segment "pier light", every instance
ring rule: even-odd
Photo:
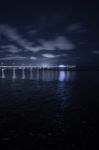
[[[64,65],[59,65],[59,68],[64,68],[66,66]]]

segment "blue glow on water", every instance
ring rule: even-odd
[[[59,81],[64,81],[66,76],[65,73],[65,71],[60,71],[59,74]]]

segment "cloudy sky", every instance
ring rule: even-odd
[[[33,1],[23,2],[25,1],[17,2],[17,1],[6,3],[2,2],[0,5],[0,62],[7,63],[7,64],[11,63],[22,64],[22,63],[27,64],[46,64],[51,65],[64,64],[99,65],[99,18],[99,14],[98,5],[94,2],[95,3],[90,2],[90,5],[88,2],[74,1],[74,0],[66,2],[61,0],[62,1],[52,1],[48,0],[48,1],[37,0],[32,2]]]

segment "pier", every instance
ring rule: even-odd
[[[53,77],[52,72],[54,73],[56,71],[67,71],[67,75],[68,75],[68,71],[75,71],[75,68],[77,67],[73,66],[60,66],[62,67],[58,66],[17,66],[13,65],[15,66],[0,66],[1,78],[4,79],[5,79],[7,75],[6,74],[7,71],[10,71],[11,73],[11,75],[9,75],[13,78],[11,79],[16,79],[17,77],[17,70],[20,70],[21,75],[21,79],[25,79],[26,77],[26,73],[28,69],[29,79],[33,79],[35,72],[36,74],[37,81],[39,79],[40,73],[38,72],[42,72],[42,76],[44,76],[41,78],[46,78],[45,73],[46,70],[46,75],[48,75],[48,79],[50,76],[50,79],[52,75]]]

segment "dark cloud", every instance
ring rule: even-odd
[[[45,53],[41,55],[44,57],[49,58],[55,58],[64,56],[64,57],[68,55],[65,54],[57,55],[49,53]]]
[[[67,30],[70,31],[76,31],[80,29],[81,29],[82,25],[79,23],[75,24],[72,24],[68,26]]]
[[[28,58],[26,57],[19,56],[15,55],[17,56],[12,56],[4,57],[0,58],[0,60],[26,60]]]
[[[0,25],[0,33],[2,34],[12,41],[14,41],[22,47],[25,48],[26,46],[30,46],[32,44],[28,42],[23,38],[21,36],[16,29],[13,28],[8,25]]]
[[[8,45],[4,46],[1,46],[1,48],[2,48],[8,52],[14,54],[16,54],[22,51],[22,50],[17,47],[18,46],[12,45]]]
[[[91,52],[94,53],[92,54],[99,55],[99,50],[95,50]]]
[[[0,46],[1,50],[5,55],[5,57],[1,57],[1,60],[19,60],[29,59],[33,60],[40,59],[40,58],[41,57],[37,58],[34,53],[36,53],[40,51],[41,51],[43,57],[50,58],[59,58],[61,56],[68,56],[65,54],[61,54],[62,51],[73,50],[75,49],[75,44],[65,36],[60,36],[60,35],[55,37],[50,40],[46,39],[46,40],[42,38],[38,38],[37,41],[40,44],[38,44],[33,41],[32,43],[27,37],[27,40],[21,32],[19,32],[17,28],[13,28],[12,26],[5,24],[2,25],[0,25],[0,35],[2,35],[8,39],[9,40],[9,45],[8,43]],[[54,53],[46,53],[46,51],[54,51]],[[28,56],[29,52],[33,53],[32,55],[31,53],[30,57]],[[27,27],[29,31],[30,33],[30,28],[31,27]],[[57,54],[57,50],[58,50],[60,54]],[[32,30],[31,32],[33,32],[37,30]],[[12,45],[10,42],[14,42]],[[22,54],[26,53],[25,54],[25,55]],[[36,31],[35,34],[37,33]],[[45,54],[44,52],[45,50]],[[42,60],[42,57],[41,58]]]
[[[89,4],[86,6],[80,3],[75,3],[74,1],[70,2],[64,2],[64,5],[60,0],[60,4],[55,1],[50,5],[51,2],[48,0],[46,5],[42,1],[38,3],[31,1],[31,4],[23,2],[23,1],[18,4],[14,5],[9,3],[5,3],[3,8],[0,4],[0,58],[2,61],[11,60],[16,60],[15,62],[22,60],[24,62],[29,62],[26,60],[31,60],[32,62],[41,63],[45,62],[51,64],[55,64],[53,63],[59,64],[74,63],[81,64],[90,63],[99,64],[98,58],[99,54],[98,50],[99,48],[99,23],[98,19],[99,13],[95,13],[96,8],[92,10],[93,6],[90,2],[90,9]]]

